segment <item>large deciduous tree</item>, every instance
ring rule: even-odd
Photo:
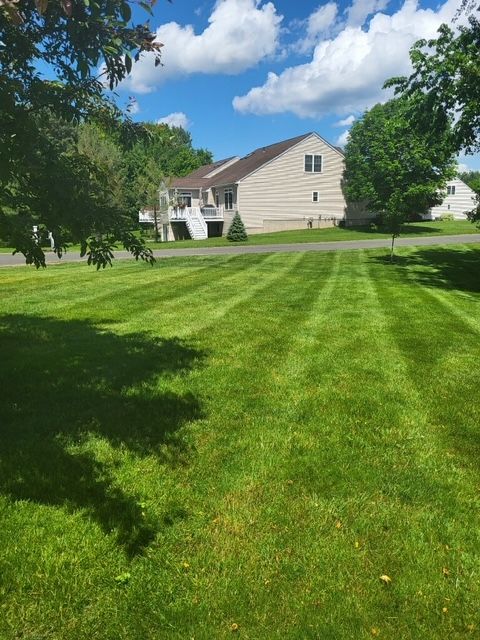
[[[452,150],[457,153],[472,153],[480,151],[480,23],[478,16],[480,6],[475,0],[463,0],[457,20],[462,16],[467,16],[467,24],[459,25],[455,31],[449,25],[440,26],[438,38],[427,41],[423,40],[418,41],[409,52],[414,72],[408,77],[396,77],[387,81],[385,87],[395,87],[395,94],[402,97],[412,97],[420,92],[425,98],[410,115],[411,126],[423,134],[428,131],[433,137],[438,129],[438,114],[447,115],[452,127]],[[478,207],[468,215],[472,221],[480,221],[480,198]]]
[[[345,151],[345,193],[349,201],[362,202],[368,210],[381,215],[385,226],[392,236],[392,259],[395,238],[401,233],[402,225],[412,216],[425,213],[431,207],[441,202],[446,181],[455,174],[456,165],[452,154],[448,119],[444,118],[442,126],[434,136],[414,130],[410,125],[409,114],[423,98],[418,94],[407,99],[397,99],[375,106],[353,125]]]
[[[425,95],[426,99],[415,114],[415,124],[421,129],[436,127],[436,113],[441,110],[448,115],[452,123],[453,139],[456,151],[474,152],[480,150],[480,22],[474,13],[468,16],[468,25],[459,27],[456,33],[446,24],[441,25],[438,38],[427,41],[421,40],[415,43],[410,52],[413,73],[408,77],[396,77],[387,81],[386,86],[394,86],[397,95],[412,96],[419,92]]]
[[[118,240],[137,257],[152,260],[151,252],[130,232],[125,219],[115,211],[108,193],[94,195],[93,186],[109,192],[102,180],[102,167],[92,162],[88,156],[65,146],[49,125],[52,116],[68,130],[68,123],[94,120],[111,123],[120,118],[120,112],[104,96],[105,83],[112,89],[129,74],[134,62],[143,51],[153,51],[156,65],[160,63],[160,48],[147,24],[134,26],[131,22],[131,2],[102,0],[0,0],[0,236],[14,243],[16,249],[24,253],[27,261],[38,266],[45,265],[45,257],[32,234],[32,224],[51,231],[61,240],[67,231],[81,243],[91,262],[97,265],[111,264],[112,248]],[[144,0],[137,3],[149,10],[156,0]],[[63,251],[60,240],[56,250]]]

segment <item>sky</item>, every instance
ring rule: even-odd
[[[434,38],[441,22],[451,23],[461,0],[405,0],[348,0],[320,2],[312,0],[171,0],[158,0],[149,24],[163,45],[162,66],[155,67],[148,53],[133,67],[131,75],[118,89],[118,100],[122,105],[134,97],[132,116],[133,120],[163,122],[183,127],[191,133],[194,146],[212,150],[215,159],[246,154],[256,148],[314,130],[333,144],[344,145],[351,125],[365,109],[392,96],[391,92],[382,89],[383,82],[390,77],[409,74],[409,48],[420,38]],[[480,169],[480,155],[459,158],[461,169]],[[148,16],[139,8],[133,18],[143,22]]]

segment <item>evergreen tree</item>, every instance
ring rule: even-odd
[[[233,219],[230,227],[226,236],[229,241],[236,242],[244,241],[248,240],[248,236],[243,222],[238,212],[236,212]]]

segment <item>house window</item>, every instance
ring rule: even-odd
[[[455,185],[451,185],[453,186],[447,186],[447,195],[455,195],[455,191],[456,189]]]
[[[218,209],[219,206],[219,194],[217,191],[215,194],[215,204]]]
[[[181,192],[178,197],[178,202],[180,205],[184,205],[188,207],[192,207],[192,193],[190,192]]]
[[[322,172],[323,159],[322,155],[305,154],[304,159],[304,171],[307,173],[318,173]]]
[[[167,196],[164,194],[163,193],[160,197],[160,206],[163,208],[167,207],[168,202],[167,200]]]
[[[313,191],[312,194],[312,202],[318,202],[319,200],[319,192],[317,191]]]
[[[225,209],[228,210],[233,210],[233,189],[231,188],[227,188],[229,189],[225,189],[224,194]]]

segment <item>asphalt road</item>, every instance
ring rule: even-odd
[[[391,243],[391,239],[372,239],[364,240],[287,244],[256,245],[232,245],[220,247],[212,247],[181,249],[171,249],[155,250],[154,254],[156,258],[221,255],[266,253],[283,252],[324,251],[337,251],[363,249],[388,248]],[[473,244],[480,243],[480,234],[463,234],[446,236],[397,238],[395,246],[424,246],[458,244]],[[87,259],[80,257],[78,253],[68,252],[60,260],[53,254],[47,254],[47,264],[55,264],[67,262],[82,262]],[[0,267],[25,265],[24,257],[20,254],[14,255],[4,253],[0,255]],[[127,251],[118,251],[114,253],[116,259],[128,259],[132,256]]]

